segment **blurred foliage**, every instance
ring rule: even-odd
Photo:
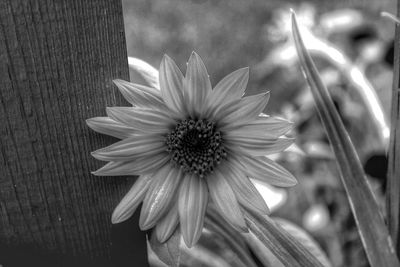
[[[311,234],[327,254],[333,266],[369,266],[362,248],[355,224],[326,137],[315,110],[313,102],[297,63],[289,64],[271,60],[271,56],[289,40],[283,17],[290,7],[306,15],[306,22],[312,31],[335,45],[361,69],[374,87],[388,116],[390,107],[390,91],[392,78],[392,41],[395,25],[379,16],[380,11],[395,11],[395,0],[311,1],[305,3],[298,1],[208,0],[123,0],[128,55],[143,59],[157,68],[165,52],[174,59],[184,73],[191,50],[197,51],[204,61],[214,85],[227,74],[241,67],[250,66],[250,78],[247,95],[270,89],[271,99],[266,112],[291,119],[297,125],[292,133],[296,138],[296,143],[306,154],[285,152],[277,159],[298,178],[299,183],[296,187],[289,189],[287,201],[273,216],[284,218],[301,226]],[[318,66],[327,83],[339,112],[370,177],[370,181],[380,205],[384,204],[383,197],[387,162],[384,151],[360,97],[332,66],[322,60],[317,60]],[[336,15],[345,14],[346,10],[361,15],[361,25],[339,29],[327,34],[319,25],[323,19],[341,9]],[[223,243],[216,239],[209,247],[222,251]],[[140,78],[131,73],[133,81]]]

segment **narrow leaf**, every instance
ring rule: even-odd
[[[182,248],[182,266],[192,266],[211,267],[215,266],[222,267],[245,267],[239,263],[235,262],[233,264],[226,259],[223,254],[217,253],[216,248],[212,248],[206,247],[196,244],[196,246],[189,248],[183,245]],[[206,237],[211,238],[211,235]]]
[[[275,222],[277,223],[290,234],[295,238],[301,242],[323,265],[327,267],[331,266],[331,265],[327,257],[318,244],[313,238],[302,229],[298,226],[284,219],[278,218],[274,218]]]
[[[222,237],[226,243],[226,244],[238,257],[247,267],[257,267],[250,255],[250,253],[246,245],[245,241],[239,233],[223,219],[210,203],[207,210],[207,215],[205,218],[205,228]]]
[[[299,56],[300,62],[314,97],[319,115],[327,133],[331,145],[336,156],[341,174],[341,178],[347,193],[351,208],[356,221],[363,245],[370,263],[374,267],[389,267],[399,266],[398,260],[394,252],[390,237],[382,216],[366,178],[357,154],[340,118],[327,89],[324,85],[318,72],[301,38],[294,13],[292,13],[292,27],[296,48]]]
[[[321,249],[315,240],[303,230],[289,221],[278,218],[274,218],[275,222],[277,223],[284,229],[303,244],[312,254],[316,256],[325,267],[330,267],[331,265],[327,258],[325,254]],[[274,255],[252,232],[248,234],[244,234],[247,242],[253,251],[257,256],[261,262],[263,262],[265,266],[269,266],[280,267],[284,266]]]
[[[325,267],[301,242],[288,233],[285,229],[280,226],[269,217],[260,215],[261,214],[250,212],[245,212],[245,219],[250,231],[275,255],[284,266],[297,267]]]
[[[388,171],[386,193],[386,200],[387,218],[390,234],[393,240],[395,248],[397,252],[397,256],[400,257],[400,200],[400,163],[399,165],[400,152],[400,83],[399,79],[400,75],[400,28],[399,24],[396,24],[395,40],[394,47],[394,60],[393,81],[391,111],[391,128],[388,159]],[[400,2],[399,0],[397,10],[399,16],[400,14]]]
[[[248,245],[251,250],[255,255],[260,262],[265,266],[282,267],[284,266],[275,256],[263,243],[263,242],[259,240],[255,234],[250,231],[251,232],[243,234],[244,238],[245,238]]]

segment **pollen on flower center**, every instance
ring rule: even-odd
[[[170,152],[172,161],[178,165],[186,172],[196,174],[200,177],[204,177],[209,173],[213,172],[215,166],[219,164],[222,159],[227,155],[222,143],[222,139],[221,132],[217,130],[214,123],[203,119],[201,120],[187,119],[179,122],[176,126],[166,137],[167,151]]]

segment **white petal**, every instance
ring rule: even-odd
[[[130,218],[133,214],[138,206],[144,198],[149,187],[151,181],[151,177],[147,176],[140,176],[129,191],[120,202],[115,209],[112,215],[112,220],[111,218],[113,224],[122,222]]]
[[[170,166],[170,165],[166,165],[157,172],[157,173],[153,175],[153,180],[147,193],[143,201],[143,205],[141,211],[139,225],[142,230],[146,230],[152,228],[162,216],[164,216],[170,206],[172,200],[177,192],[176,192],[182,178],[182,172],[178,169]]]
[[[237,160],[232,158],[228,164],[221,164],[220,169],[227,181],[231,186],[234,192],[239,203],[247,208],[262,214],[268,214],[269,210],[263,198],[254,185],[247,176],[244,170],[242,170],[242,166]]]
[[[247,121],[251,121],[257,118],[257,117],[264,109],[268,102],[270,96],[269,92],[260,94],[249,96],[242,98],[238,103],[224,107],[219,114],[216,114],[216,119],[221,121],[220,122],[221,127],[225,127],[227,125],[235,125],[240,124]]]
[[[161,243],[165,243],[174,232],[179,222],[178,207],[177,202],[175,202],[169,210],[167,214],[162,218],[160,220],[157,224],[155,229],[157,238]]]
[[[108,117],[95,117],[86,120],[87,125],[92,129],[97,132],[115,137],[121,139],[127,138],[133,135],[136,131],[132,128],[127,126]]]
[[[211,85],[207,71],[200,57],[193,51],[189,60],[185,78],[184,81],[184,97],[186,104],[187,109],[189,113],[193,118],[196,117],[201,116],[202,112],[205,108],[205,104],[208,96],[211,92]]]
[[[132,57],[128,57],[128,62],[129,68],[139,73],[150,86],[159,90],[160,89],[159,82],[158,74],[158,70],[146,62],[137,58]]]
[[[155,155],[140,157],[132,161],[124,161],[110,162],[98,170],[91,173],[98,176],[114,176],[131,175],[135,175],[151,173],[155,172],[171,160],[168,153],[161,153]]]
[[[291,174],[284,168],[278,164],[264,156],[258,157],[252,157],[242,156],[238,158],[244,166],[243,170],[244,169],[250,177],[260,180],[275,186],[287,187],[296,185],[297,181],[292,174]]]
[[[137,135],[120,141],[109,146],[92,152],[92,156],[99,160],[108,161],[127,161],[136,159],[140,157],[146,156],[150,156],[158,154],[166,151],[166,147],[165,142],[162,137],[154,135]]]
[[[207,99],[207,115],[214,114],[218,112],[225,104],[230,103],[234,100],[239,100],[243,95],[247,85],[249,76],[249,68],[243,68],[233,72],[222,79],[215,87],[209,95]]]
[[[175,114],[184,114],[183,93],[183,80],[184,78],[181,72],[173,60],[166,55],[165,54],[160,66],[160,83],[162,96],[165,103],[171,111]]]
[[[128,82],[128,81],[117,79],[113,81],[116,85],[126,100],[134,106],[162,109],[167,110],[162,98],[160,91],[156,89],[142,85],[137,84]]]
[[[245,122],[241,125],[233,126],[228,124],[226,127],[220,128],[221,131],[229,132],[230,135],[235,136],[251,135],[252,136],[270,136],[276,138],[286,133],[293,128],[293,123],[290,122],[283,119],[278,118],[274,117],[264,117],[260,116],[254,120],[249,122]]]
[[[106,111],[108,116],[114,120],[121,122],[134,129],[146,133],[160,133],[162,134],[167,133],[170,131],[169,127],[174,124],[174,120],[171,119],[165,111],[154,109],[137,108],[129,107],[107,107]]]
[[[235,136],[225,135],[224,140],[228,143],[227,147],[232,150],[236,152],[244,153],[248,155],[255,156],[259,156],[268,155],[280,152],[284,150],[288,147],[294,142],[294,138],[279,137],[281,138],[272,138],[268,136]]]
[[[234,193],[231,187],[225,179],[222,173],[217,170],[216,169],[212,175],[207,176],[207,182],[211,199],[215,205],[215,206],[218,211],[226,221],[232,225],[235,229],[241,232],[247,232],[247,228],[241,210]]]
[[[188,247],[191,247],[197,242],[201,235],[203,227],[205,213],[208,202],[208,195],[207,186],[205,180],[196,176],[192,175],[186,175],[183,179],[180,189],[179,195],[178,206],[182,235],[185,242]]]

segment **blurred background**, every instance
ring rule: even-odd
[[[296,11],[306,43],[310,50],[363,163],[375,195],[384,212],[384,203],[386,164],[385,147],[387,143],[392,77],[394,23],[379,14],[383,11],[395,13],[397,1],[391,0],[314,1],[198,0],[123,0],[128,55],[145,60],[157,68],[164,53],[173,58],[184,73],[190,53],[194,50],[201,56],[208,70],[213,85],[232,71],[246,66],[250,66],[250,79],[246,94],[253,94],[268,90],[272,95],[265,113],[289,119],[295,123],[295,129],[289,134],[296,137],[296,145],[280,155],[274,155],[275,159],[293,173],[299,181],[297,186],[288,190],[259,185],[272,210],[272,216],[290,221],[303,229],[315,239],[334,266],[369,266],[365,256],[328,141],[315,110],[312,97],[300,69],[291,39],[289,12],[290,7]],[[188,266],[226,266],[235,266],[227,246],[216,239],[212,242],[204,238],[200,245],[203,257],[189,257],[183,261]],[[131,72],[131,79],[140,83],[140,78]],[[207,262],[206,257],[214,259],[213,263]],[[220,258],[220,263],[216,263],[215,258]]]

